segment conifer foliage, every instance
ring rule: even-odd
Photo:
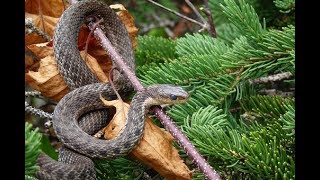
[[[281,21],[286,17],[286,19],[294,19],[295,4],[294,0],[275,0],[264,9],[261,0],[209,0],[209,6],[214,18],[217,32],[217,38],[213,38],[204,32],[200,33],[187,34],[174,40],[150,36],[139,36],[136,52],[137,75],[145,86],[153,84],[179,84],[189,92],[191,97],[186,103],[167,108],[168,113],[215,170],[217,170],[224,179],[295,179],[295,102],[294,93],[295,53],[295,27],[293,22],[289,21],[284,22],[282,27],[271,23]],[[142,179],[144,172],[151,170],[144,165],[127,157],[109,161],[96,161],[98,179]],[[26,176],[31,178],[36,169],[35,160],[40,151],[41,137],[36,130],[32,131],[30,125],[26,123]],[[251,80],[284,72],[288,72],[294,75],[288,80],[279,79],[265,83],[253,83]],[[195,169],[192,179],[204,179],[204,175]],[[287,95],[282,94],[260,93],[271,89],[277,92],[292,92]],[[283,16],[278,18],[271,15],[275,10]],[[180,156],[186,157],[183,151]],[[155,174],[154,179],[160,176]],[[195,167],[190,165],[191,170]]]
[[[220,10],[217,31],[218,37],[214,39],[208,35],[201,33],[187,34],[183,37],[177,39],[175,49],[178,57],[169,61],[143,65],[148,67],[147,71],[139,71],[139,78],[146,85],[162,83],[179,84],[186,88],[191,94],[190,100],[186,103],[169,108],[169,114],[176,122],[215,169],[219,171],[224,178],[231,179],[237,177],[255,179],[295,179],[295,162],[294,149],[295,143],[294,132],[295,124],[294,115],[295,109],[294,96],[284,97],[280,95],[261,95],[260,90],[267,89],[278,84],[278,90],[285,90],[289,87],[294,88],[294,80],[275,82],[263,84],[250,83],[250,80],[284,72],[295,73],[295,28],[293,24],[277,29],[267,27],[265,19],[259,17],[250,1],[240,0],[225,0],[218,3],[213,1],[209,1],[213,11]],[[278,7],[282,13],[284,9],[294,11],[294,2],[282,1],[275,1],[274,6]],[[195,173],[193,179],[203,179],[203,174]],[[139,42],[143,42],[145,37],[140,37]]]

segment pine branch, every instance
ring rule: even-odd
[[[41,151],[40,147],[41,145],[41,140],[42,136],[41,133],[37,132],[40,130],[37,128],[34,130],[32,130],[32,125],[26,122],[25,125],[25,178],[28,179],[34,179],[35,172],[37,171],[39,167],[36,164],[36,162],[37,158]]]
[[[136,39],[138,44],[136,50],[135,55],[136,65],[138,68],[144,65],[150,64],[151,62],[156,63],[162,63],[168,60],[177,58],[178,56],[175,51],[176,43],[175,41],[169,39],[161,38],[163,37],[145,36],[138,36]]]
[[[280,12],[284,13],[288,13],[295,10],[295,0],[275,0],[273,1],[276,7],[280,9]]]
[[[221,4],[224,4],[224,0],[209,0],[208,3],[209,11],[213,14],[211,15],[215,18],[214,21],[216,27],[218,32],[218,39],[220,35],[220,34],[218,30],[218,27],[226,23],[230,23],[227,16],[224,14],[222,9]]]
[[[225,5],[220,5],[222,8],[224,13],[233,24],[245,35],[249,37],[251,36],[256,37],[258,37],[264,30],[261,25],[259,21],[259,18],[252,6],[251,6],[243,0],[239,0],[239,4],[238,4],[233,0],[224,0]]]
[[[294,97],[285,98],[278,96],[263,96],[257,95],[263,86],[256,84],[250,84],[248,80],[264,77],[273,74],[287,72],[294,75],[294,63],[295,57],[294,36],[295,28],[291,25],[280,30],[267,30],[259,23],[259,18],[252,7],[243,1],[237,3],[231,0],[226,0],[221,8],[224,8],[226,15],[229,18],[228,22],[236,33],[231,41],[227,42],[220,39],[213,39],[208,36],[196,34],[177,39],[176,51],[179,57],[168,62],[150,64],[144,72],[139,72],[139,76],[144,84],[165,83],[182,84],[191,94],[190,100],[185,104],[178,105],[171,108],[168,113],[179,124],[201,153],[207,157],[209,163],[213,165],[219,171],[222,178],[231,179],[235,177],[246,179],[294,179],[295,175],[294,148]],[[203,178],[202,174],[196,173],[196,178]],[[221,109],[220,115],[214,108]],[[237,112],[230,112],[236,108]],[[217,118],[210,115],[214,114]]]
[[[288,79],[292,77],[294,75],[290,72],[283,72],[285,73],[280,73],[268,76],[250,80],[248,81],[252,84],[265,83],[271,82],[280,81],[284,79]]]
[[[285,114],[281,115],[282,116],[278,119],[283,122],[283,129],[286,130],[290,131],[286,134],[289,136],[293,136],[295,133],[295,110],[293,106],[292,105],[288,105],[286,106],[287,112]]]
[[[259,94],[266,95],[272,95],[272,96],[276,95],[284,97],[292,97],[294,96],[294,92],[287,92],[275,89],[263,89],[259,91]]]
[[[97,178],[98,180],[102,180],[111,179],[109,180],[116,179],[128,179],[133,178],[138,179],[144,175],[144,171],[148,168],[146,166],[138,162],[124,158],[116,158],[118,159],[110,160],[95,160],[95,166],[97,174]]]
[[[287,112],[287,108],[283,105],[289,105],[293,106],[294,105],[294,101],[292,97],[286,97],[286,98],[279,96],[274,96],[258,95],[256,96],[252,96],[247,99],[242,100],[241,99],[240,104],[245,111],[254,112],[258,114],[265,119],[278,119],[279,117]]]

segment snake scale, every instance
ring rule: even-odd
[[[92,0],[85,0],[72,5],[63,13],[56,27],[54,34],[54,54],[58,67],[60,73],[67,84],[71,91],[61,99],[55,108],[53,116],[53,127],[58,139],[62,142],[63,146],[59,149],[59,160],[57,161],[42,153],[37,160],[40,170],[36,173],[36,177],[43,180],[62,179],[95,179],[96,175],[92,159],[98,158],[107,159],[111,159],[126,155],[132,150],[142,137],[145,121],[145,117],[149,107],[153,105],[172,104],[185,102],[189,95],[181,87],[172,85],[154,85],[147,87],[142,91],[137,92],[132,99],[125,126],[116,137],[110,140],[104,140],[95,138],[91,136],[98,130],[105,126],[108,113],[108,111],[99,98],[100,94],[107,99],[115,99],[116,95],[111,87],[110,83],[99,83],[96,77],[85,64],[80,55],[78,48],[78,35],[82,24],[86,22],[88,18],[93,17],[103,18],[103,22],[100,26],[113,46],[125,62],[133,72],[135,71],[134,56],[132,47],[129,35],[124,25],[113,10],[104,3]],[[134,89],[126,77],[117,71],[113,73],[113,78],[116,90],[123,96]],[[116,66],[114,62],[112,66]]]

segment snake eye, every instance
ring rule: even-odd
[[[178,97],[172,94],[170,96],[171,101],[172,100],[176,100],[177,98]]]

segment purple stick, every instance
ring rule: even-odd
[[[206,161],[191,143],[187,137],[178,129],[176,125],[173,121],[160,107],[155,107],[151,109],[156,115],[160,121],[175,139],[176,139],[186,152],[190,158],[197,166],[204,175],[205,175],[206,179],[213,180],[219,180],[221,179],[219,175]],[[144,89],[144,88],[133,72],[132,72],[124,62],[121,57],[114,48],[111,43],[100,28],[95,28],[94,32],[95,38],[99,39],[102,46],[107,52],[111,59],[116,63],[118,67],[120,67],[131,82],[136,91],[140,91]],[[72,3],[76,3],[73,0]]]
[[[160,121],[170,133],[179,143],[183,148],[187,154],[189,158],[193,161],[204,175],[205,175],[206,179],[215,180],[219,180],[221,179],[219,175],[206,161],[202,156],[196,149],[192,144],[188,138],[177,128],[177,126],[169,116],[162,109],[158,107],[153,107],[152,110],[156,115]]]

